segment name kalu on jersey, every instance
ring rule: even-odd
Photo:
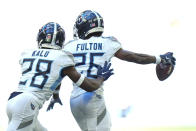
[[[32,56],[36,56],[47,57],[49,53],[49,51],[42,51],[44,50],[40,51],[37,50],[33,51]]]

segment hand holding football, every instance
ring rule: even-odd
[[[159,80],[162,81],[168,78],[172,73],[174,69],[174,65],[170,64],[166,64],[160,63],[161,64],[157,64],[156,67],[156,74]]]

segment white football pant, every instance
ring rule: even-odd
[[[71,98],[70,101],[71,110],[74,117],[80,127],[82,131],[110,131],[111,125],[111,121],[110,116],[107,110],[106,109],[105,103],[103,95],[99,95],[94,92],[87,92],[83,94],[74,98]]]
[[[35,101],[34,96],[30,93],[22,93],[10,99],[7,104],[7,115],[9,119],[9,123],[8,126],[7,131],[47,131],[47,129],[43,127],[40,123],[37,118],[39,111],[39,106]]]

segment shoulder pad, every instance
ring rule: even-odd
[[[72,42],[77,40],[71,40],[67,42],[67,44]]]
[[[61,50],[63,54],[63,55],[60,56],[63,57],[61,56],[68,58],[66,60],[68,65],[68,63],[71,65],[75,65],[74,58],[74,56],[72,55],[73,54],[67,51]]]
[[[63,50],[61,50],[63,53],[69,56],[73,56],[71,52]]]
[[[120,41],[116,40],[118,39],[113,36],[108,36],[110,37],[103,37],[112,41],[118,42]]]
[[[23,50],[23,53],[22,51],[21,56],[23,56],[30,52],[34,50],[38,50],[36,49],[25,49],[27,50]]]
[[[24,58],[26,54],[29,54],[27,53],[33,50],[27,49],[25,50],[22,52],[21,51],[19,62],[19,64],[22,64],[23,60],[23,58]]]
[[[63,45],[63,48],[67,45],[77,40],[71,40],[69,41]]]

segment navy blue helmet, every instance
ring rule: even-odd
[[[85,10],[87,11],[84,11],[78,16],[74,26],[73,31],[74,38],[86,39],[89,34],[98,33],[102,34],[104,30],[104,24],[103,19],[100,14],[94,11],[89,10]]]
[[[65,40],[65,32],[63,28],[57,23],[53,22],[50,22],[46,24],[42,27],[41,28],[38,33],[37,37],[38,47],[41,48],[58,49],[62,49],[63,44]]]

